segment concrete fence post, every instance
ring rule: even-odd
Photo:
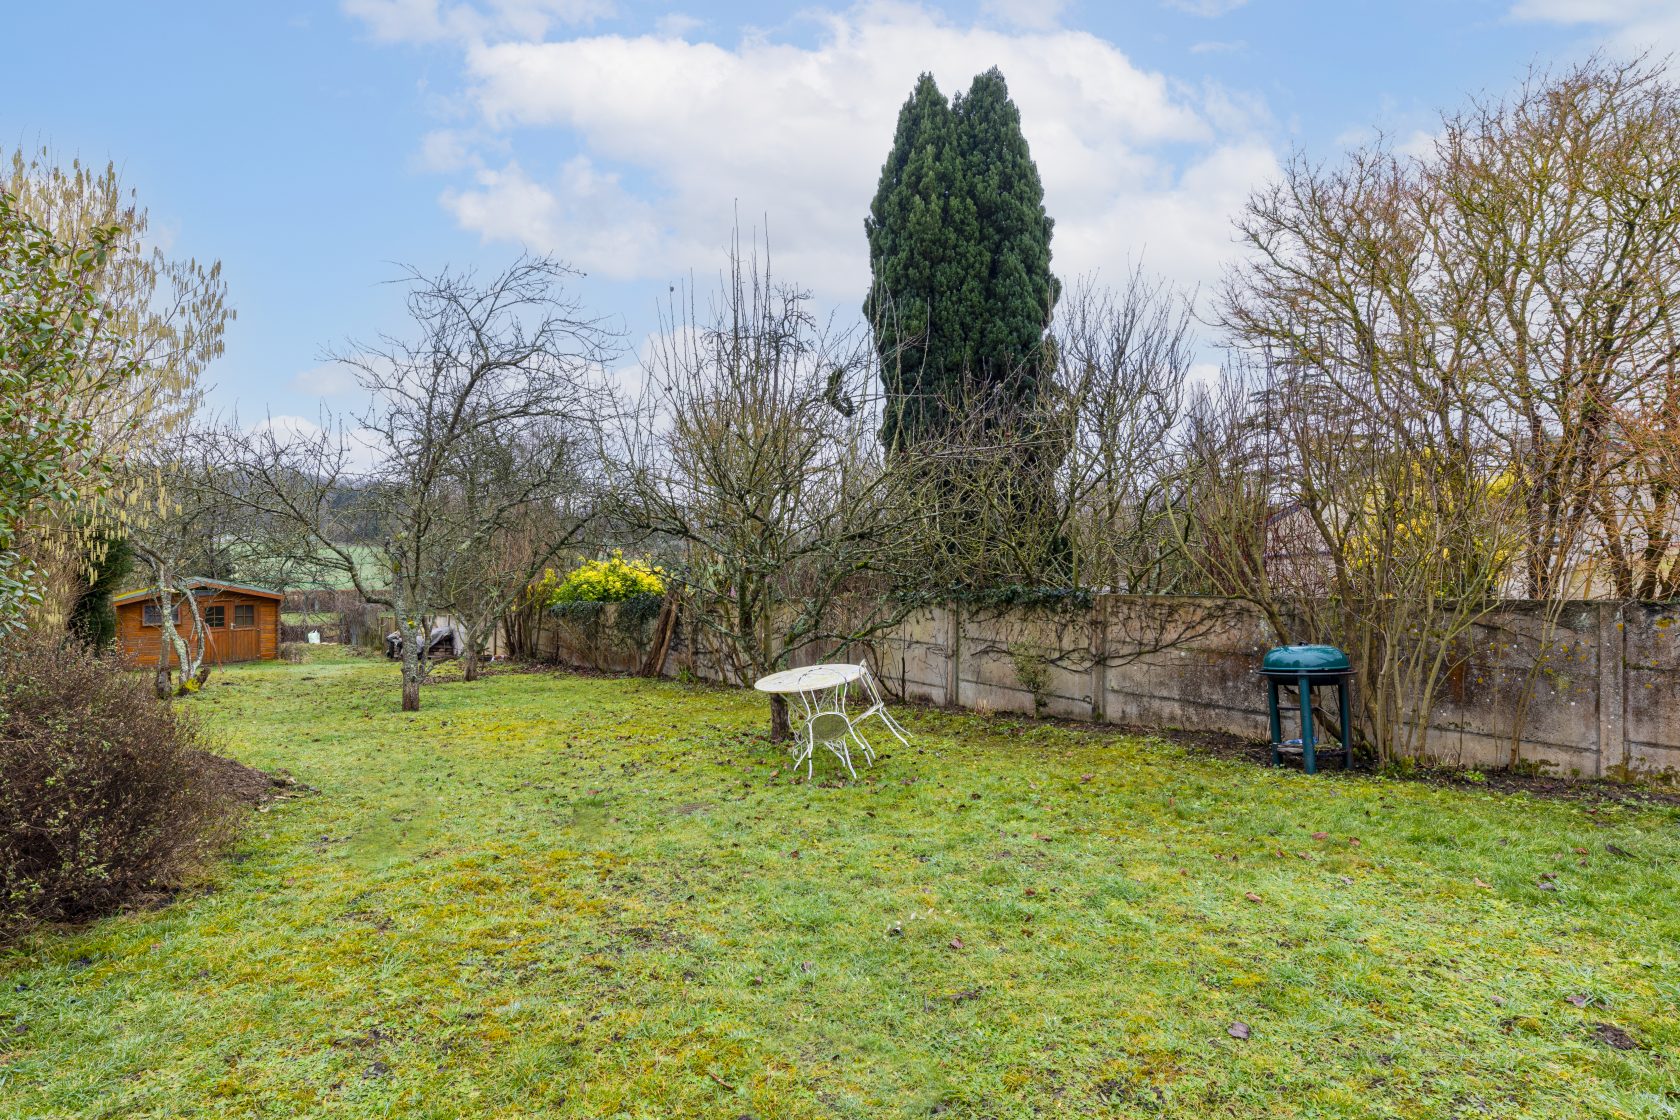
[[[1627,767],[1629,762],[1626,738],[1626,665],[1625,604],[1621,602],[1600,602],[1598,606],[1598,743],[1595,777],[1604,777],[1613,767]]]
[[[1090,649],[1092,661],[1090,670],[1091,708],[1091,719],[1095,722],[1104,722],[1106,718],[1106,705],[1108,654],[1108,627],[1109,601],[1106,596],[1099,595],[1094,598],[1091,614],[1090,637]]]
[[[945,690],[945,702],[948,707],[960,707],[960,680],[961,634],[962,626],[960,606],[953,600],[946,607],[948,628],[946,646],[947,660]]]

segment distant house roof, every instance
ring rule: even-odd
[[[188,589],[195,590],[208,587],[240,592],[281,601],[284,597],[283,593],[268,589],[221,580],[198,577],[187,580],[185,585]],[[156,597],[155,589],[141,589],[117,597],[112,600],[114,605],[137,601]]]

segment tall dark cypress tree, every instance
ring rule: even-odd
[[[1035,404],[1045,360],[1045,339],[1061,286],[1050,270],[1052,222],[1045,209],[1042,183],[1021,128],[1020,112],[1009,97],[1003,74],[995,67],[975,77],[967,94],[958,97],[953,105],[965,186],[974,206],[987,271],[975,281],[981,288],[981,310],[968,325],[968,361],[972,377],[980,386],[1001,388],[1020,410]]]
[[[960,189],[960,167],[954,116],[930,74],[923,74],[900,112],[895,136],[866,225],[874,281],[863,308],[874,329],[888,403],[883,424],[883,440],[892,448],[920,442],[946,426],[946,408],[952,395],[942,381],[943,371],[954,366],[949,333],[932,328],[952,317],[946,304],[959,285],[963,250],[972,249],[972,239],[964,236],[961,217],[967,200]]]
[[[873,326],[888,401],[882,438],[894,450],[943,434],[953,419],[951,410],[983,397],[1005,422],[1028,411],[1036,400],[1045,359],[1045,336],[1060,286],[1049,270],[1052,221],[1044,211],[1042,186],[1002,74],[995,68],[976,77],[967,93],[948,104],[930,75],[923,75],[900,113],[897,130],[866,224],[873,281],[864,309]]]

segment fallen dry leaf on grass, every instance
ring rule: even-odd
[[[953,937],[949,943],[949,947],[954,950],[961,950],[966,947],[964,941],[959,937]]]
[[[1491,889],[1491,884],[1485,882],[1479,878],[1473,878],[1473,882],[1476,887],[1483,889]]]
[[[1248,1025],[1240,1021],[1235,1021],[1228,1028],[1228,1034],[1235,1039],[1244,1040],[1250,1038],[1250,1029]]]
[[[1245,898],[1249,901],[1255,903],[1261,903],[1263,900],[1261,896],[1253,892],[1245,892]]]

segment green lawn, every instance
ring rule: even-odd
[[[1169,745],[1012,721],[910,711],[919,749],[896,750],[858,784],[795,785],[766,741],[762,697],[677,684],[513,673],[428,688],[419,715],[398,714],[391,666],[325,654],[308,663],[223,670],[197,701],[234,756],[319,789],[261,812],[212,884],[164,909],[27,940],[0,963],[0,1117],[563,1117],[1496,1116],[1673,1116],[1680,1107],[1680,839],[1672,810],[1553,803],[1374,779],[1310,778],[1189,756]]]

